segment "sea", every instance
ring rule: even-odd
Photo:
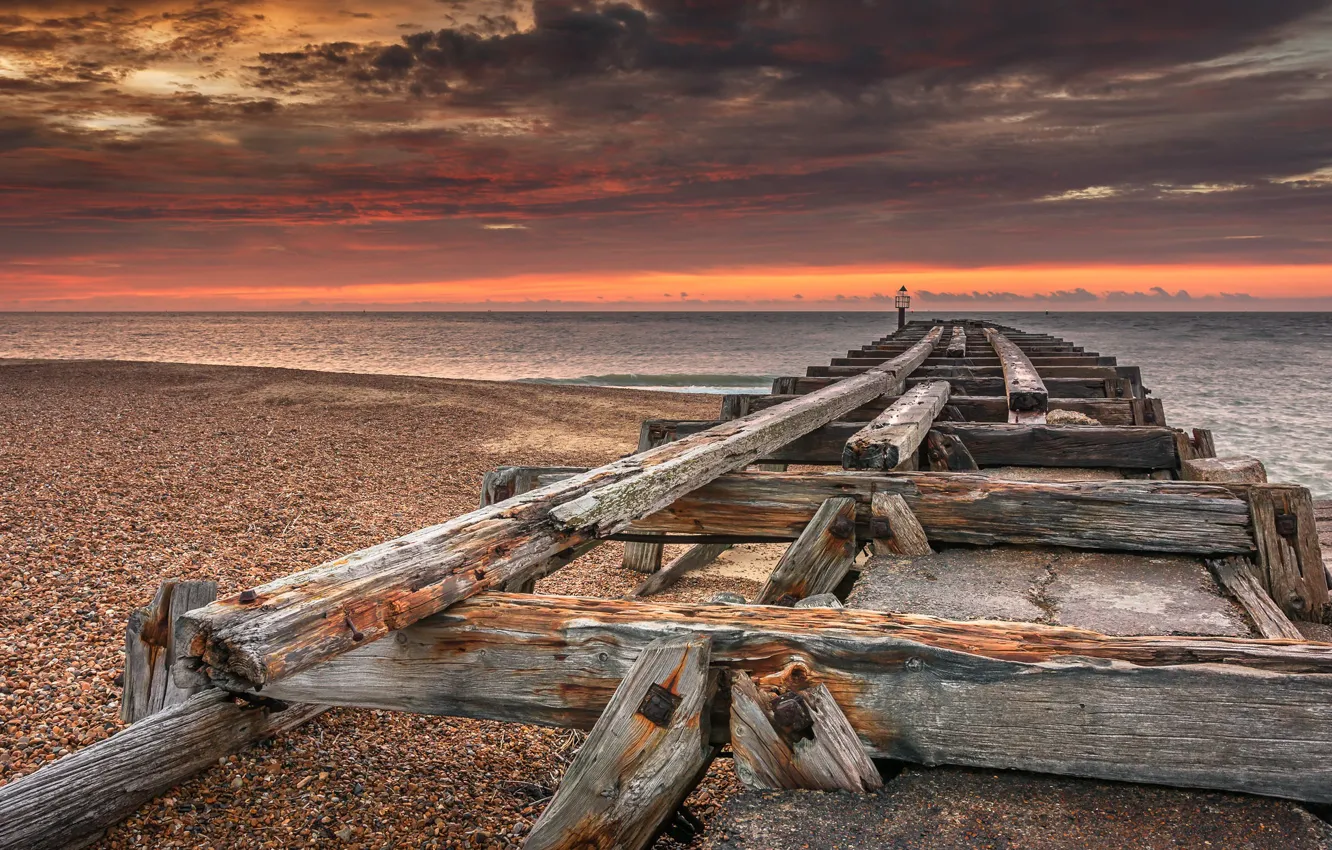
[[[895,312],[546,312],[336,313],[0,313],[0,358],[104,359],[284,367],[316,370],[621,387],[701,393],[765,392],[774,376],[803,373],[807,365],[824,363],[896,328]],[[1145,386],[1164,401],[1168,421],[1174,426],[1212,428],[1219,453],[1263,458],[1272,480],[1303,484],[1321,498],[1332,498],[1332,313],[1069,313],[967,313],[1034,332],[1047,332],[1142,369]],[[914,319],[948,318],[957,314],[912,313]]]

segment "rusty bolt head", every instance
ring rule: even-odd
[[[665,728],[669,725],[674,712],[681,702],[682,697],[659,684],[653,683],[649,687],[637,712],[657,726]]]
[[[870,527],[870,533],[872,538],[879,539],[889,539],[893,537],[893,531],[887,519],[877,518],[871,520]]]
[[[849,539],[854,535],[855,525],[853,521],[844,516],[838,516],[831,524],[829,528],[829,533],[834,537],[841,539]]]
[[[1283,537],[1288,538],[1295,538],[1298,533],[1298,522],[1295,514],[1283,512],[1275,515],[1275,527],[1278,534]]]
[[[255,590],[251,589],[245,589],[239,595],[239,602],[245,604],[253,603],[257,598],[257,594]]]
[[[907,669],[914,672],[922,669],[923,663],[919,657],[909,657],[905,663]]]
[[[813,739],[813,719],[803,698],[798,692],[786,691],[779,695],[772,705],[773,726],[791,743],[803,739]]]

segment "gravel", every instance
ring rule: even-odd
[[[125,622],[131,609],[149,602],[162,578],[213,578],[224,595],[474,509],[483,473],[499,464],[598,465],[633,450],[643,417],[708,418],[716,415],[717,397],[636,391],[185,365],[89,362],[18,362],[0,365],[0,723],[0,784],[116,732]],[[98,847],[440,847],[507,847],[519,845],[581,742],[581,733],[459,719],[338,709],[292,733],[239,754],[158,799],[106,834]],[[540,586],[547,591],[619,597],[641,578],[620,569],[618,545],[606,544]],[[719,761],[690,803],[705,818],[734,781],[728,762]]]

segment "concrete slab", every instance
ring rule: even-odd
[[[1332,846],[1332,829],[1295,803],[1241,795],[1042,776],[1006,771],[908,767],[880,793],[871,795],[813,792],[747,792],[731,797],[709,825],[706,846],[715,850],[778,850],[895,848],[899,850],[941,850],[945,848],[1005,848],[1009,850],[1121,850],[1127,848],[1247,848],[1251,850],[1326,850]]]
[[[1193,557],[1018,547],[955,547],[922,557],[881,556],[869,560],[848,598],[847,606],[887,611],[917,613],[956,619],[992,619],[1040,622],[1081,627],[1112,634],[1198,634],[1253,636],[1241,609],[1219,589],[1200,558]]]

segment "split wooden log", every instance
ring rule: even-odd
[[[709,716],[716,676],[709,676],[709,639],[703,635],[660,638],[645,647],[612,697],[523,846],[528,850],[641,850],[651,844],[702,775],[715,752],[709,741]]]
[[[950,543],[1043,545],[1114,551],[1165,551],[1204,555],[1251,554],[1257,548],[1250,526],[1246,486],[1164,481],[1021,482],[972,474],[831,472],[827,473],[733,474],[724,476],[678,500],[668,508],[632,524],[626,536],[637,532],[666,535],[672,540],[699,542],[779,541],[797,538],[825,499],[846,496],[857,499],[857,536],[868,540],[872,495],[877,492],[901,494],[931,540]]]
[[[842,467],[849,469],[866,469],[891,470],[916,453],[930,427],[945,405],[949,396],[949,385],[941,380],[919,385],[908,391],[870,423],[859,430],[845,442],[842,452]]]
[[[659,593],[673,585],[686,574],[706,566],[731,547],[729,543],[705,543],[694,545],[661,570],[642,581],[630,594],[635,597],[645,597]]]
[[[876,554],[893,554],[905,556],[921,556],[933,554],[924,530],[901,495],[895,493],[875,492],[872,497],[872,515],[870,531]]]
[[[53,850],[86,845],[102,831],[133,813],[139,806],[255,741],[298,726],[325,710],[320,706],[292,706],[280,712],[261,705],[256,706],[218,690],[208,688],[135,723],[108,738],[78,750],[0,788],[0,847],[30,850]]]
[[[806,597],[829,592],[836,588],[854,563],[858,548],[856,541],[856,501],[850,498],[831,498],[822,503],[801,534],[788,548],[775,567],[755,600],[756,604],[789,606]]]
[[[1218,581],[1242,607],[1262,637],[1275,639],[1304,640],[1303,635],[1268,594],[1261,583],[1254,577],[1254,564],[1249,558],[1232,557],[1223,559],[1208,559],[1207,565]]]
[[[174,624],[186,611],[201,607],[217,598],[217,584],[213,581],[190,581],[169,580],[162,582],[153,600],[148,606],[137,609],[130,614],[125,635],[126,660],[120,711],[121,720],[130,724],[184,701],[198,690],[197,686],[180,687],[172,680],[170,669],[175,657]]]
[[[926,435],[926,455],[929,461],[930,470],[938,472],[957,472],[978,471],[979,467],[963,441],[955,435],[931,429]]]
[[[1001,362],[1010,413],[1009,422],[1039,424],[1045,421],[1049,394],[1044,382],[1022,349],[993,328],[986,328],[984,334]]]
[[[1113,637],[1065,627],[979,621],[960,622],[853,609],[799,609],[745,605],[670,604],[487,593],[382,641],[288,679],[273,688],[281,698],[584,728],[591,727],[644,645],[666,633],[710,635],[712,664],[758,676],[781,672],[795,657],[810,667],[812,682],[826,685],[870,754],[928,764],[952,763],[1265,794],[1332,803],[1332,645],[1201,637]]]
[[[1217,482],[1235,482],[1257,484],[1267,482],[1266,469],[1259,459],[1238,457],[1230,458],[1216,458],[1194,458],[1182,459],[1180,465],[1180,476],[1182,480]]]
[[[1179,464],[1174,431],[1166,428],[1092,425],[1045,425],[954,422],[937,421],[931,426],[936,430],[952,434],[965,443],[975,462],[982,466],[1041,466],[1140,469],[1177,469]],[[857,422],[833,422],[810,432],[771,452],[768,458],[788,463],[827,465],[842,465],[845,460],[845,446],[863,429]],[[693,434],[716,425],[713,421],[654,420],[654,427],[677,436]],[[902,459],[911,457],[915,453],[906,453]]]
[[[949,343],[947,349],[947,356],[952,357],[966,357],[966,332],[964,327],[960,325],[954,325],[952,331]]]
[[[1257,547],[1258,577],[1270,596],[1291,619],[1318,622],[1324,619],[1329,601],[1328,579],[1323,567],[1311,494],[1308,489],[1292,485],[1258,484],[1247,489]]]
[[[257,688],[348,651],[468,597],[533,575],[557,553],[594,539],[607,537],[723,474],[746,465],[894,387],[931,351],[942,329],[938,328],[888,368],[844,381],[806,397],[631,456],[440,524],[277,580],[185,615],[178,624],[177,641],[185,655],[174,672],[186,686],[202,679],[239,691]]]
[[[883,782],[872,761],[868,758],[853,728],[824,685],[809,685],[804,673],[787,675],[784,680],[802,685],[798,690],[775,685],[761,690],[744,671],[736,671],[731,680],[730,732],[735,771],[747,788],[758,790],[799,789],[864,793],[882,788]],[[792,665],[797,670],[804,670],[803,665]]]

